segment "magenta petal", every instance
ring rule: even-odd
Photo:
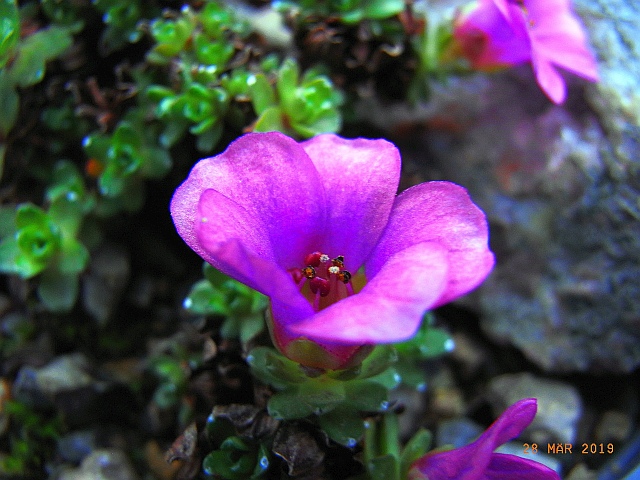
[[[438,242],[448,253],[448,279],[446,287],[432,307],[441,305],[471,290],[481,283],[493,267],[494,257],[488,247],[488,230],[485,215],[472,201],[464,188],[449,182],[429,182],[412,187],[397,197],[389,219],[389,223],[378,245],[365,266],[367,277],[374,277],[390,256],[415,244],[423,242]]]
[[[171,203],[171,213],[178,232],[191,248],[208,261],[211,257],[199,243],[196,233],[196,219],[199,199],[205,190],[213,189],[244,209],[250,217],[262,222],[278,264],[285,268],[298,267],[306,254],[314,250],[322,238],[326,221],[325,202],[325,192],[313,163],[300,145],[292,139],[276,132],[244,135],[236,140],[220,155],[202,160],[195,165],[186,181],[177,189]]]
[[[447,251],[436,242],[426,242],[411,246],[389,257],[386,262],[360,292],[326,308],[307,320],[290,326],[291,331],[317,341],[328,341],[349,344],[386,343],[405,340],[414,335],[419,326],[424,312],[440,297],[447,280]]]
[[[462,17],[455,27],[454,34],[474,68],[492,68],[519,64],[530,60],[531,49],[528,31],[522,13],[516,10],[512,11],[508,3],[504,1],[483,0],[467,15]]]
[[[548,33],[550,34],[538,34],[534,37],[536,54],[546,59],[550,62],[590,81],[597,81],[599,78],[595,59],[585,44],[579,43],[560,34]]]
[[[546,95],[556,104],[562,104],[566,98],[566,86],[563,77],[547,59],[543,57],[535,51],[533,51],[532,59],[532,63],[537,82]]]
[[[315,137],[301,144],[317,169],[327,197],[327,226],[323,243],[318,248],[332,257],[343,255],[350,270],[355,271],[360,267],[377,242],[386,224],[396,193],[399,180],[401,159],[397,148],[392,144],[384,140],[354,139],[345,139],[329,133]]]
[[[203,258],[224,273],[270,297],[281,298],[291,304],[308,304],[300,294],[290,275],[277,264],[268,237],[264,224],[234,202],[215,190],[207,190],[202,193],[198,206],[198,214],[195,227],[198,245],[203,249]]]
[[[537,400],[534,398],[526,398],[515,403],[505,410],[500,416],[481,436],[475,443],[482,442],[488,443],[492,445],[492,450],[518,436],[534,419],[537,409]]]
[[[485,474],[490,465],[494,455],[493,451],[499,446],[516,437],[532,422],[537,410],[536,398],[522,399],[511,406],[474,442],[464,447],[447,451],[429,453],[415,462],[414,467],[417,471],[409,478],[419,478],[423,474],[432,480],[483,480],[491,478]]]
[[[495,453],[491,456],[491,460],[485,472],[484,479],[489,480],[560,480],[558,473],[546,466],[538,462],[513,455]]]

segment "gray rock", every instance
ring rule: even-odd
[[[113,312],[127,284],[130,273],[130,263],[129,256],[122,248],[110,245],[105,245],[92,254],[88,272],[83,278],[83,290],[82,294],[83,306],[95,319],[101,325],[105,324]]]
[[[545,445],[550,442],[573,443],[577,440],[578,421],[581,417],[583,409],[580,395],[574,387],[559,381],[537,378],[528,372],[519,374],[506,374],[493,378],[488,385],[488,396],[494,408],[496,415],[501,413],[510,405],[524,398],[537,398],[538,409],[535,419],[527,430],[532,441],[540,445]]]
[[[76,391],[91,386],[94,381],[89,373],[89,364],[84,354],[77,353],[56,358],[48,364],[40,368],[25,366],[20,369],[12,387],[12,396],[19,401],[35,407],[52,406],[56,396],[64,392]]]
[[[58,480],[138,480],[139,478],[126,455],[121,450],[113,449],[101,449],[93,452],[86,457],[78,468],[65,471],[58,476]]]
[[[579,464],[570,471],[565,480],[597,480],[598,476],[597,472],[591,470],[583,463]]]
[[[57,448],[58,452],[64,461],[77,464],[78,463],[93,451],[97,449],[98,442],[96,432],[93,430],[83,430],[69,433],[59,438],[57,442]]]
[[[436,447],[442,447],[447,445],[451,445],[455,448],[459,448],[473,442],[485,429],[466,417],[459,418],[441,421],[438,426],[436,438]]]

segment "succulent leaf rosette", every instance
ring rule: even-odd
[[[300,143],[278,132],[247,134],[234,141],[222,154],[199,161],[173,196],[170,209],[178,233],[195,252],[216,268],[270,298],[268,322],[274,345],[287,357],[306,366],[334,370],[357,365],[375,344],[403,341],[415,334],[425,311],[448,302],[476,287],[487,276],[495,261],[489,248],[486,218],[462,187],[448,182],[429,182],[414,186],[396,196],[402,163],[396,146],[384,140],[346,139],[327,133]]]

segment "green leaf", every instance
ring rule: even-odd
[[[49,209],[49,217],[57,226],[65,237],[72,238],[76,236],[83,218],[83,204],[78,200],[69,200],[67,196],[54,199]]]
[[[272,88],[265,74],[257,74],[248,78],[249,91],[252,101],[253,108],[257,115],[262,115],[267,109],[276,105],[276,98]]]
[[[334,441],[340,444],[351,448],[355,447],[357,443],[364,433],[365,428],[363,419],[360,416],[359,412],[347,406],[342,405],[319,417],[318,422],[322,430]]]
[[[0,0],[0,68],[4,67],[8,60],[11,52],[19,40],[20,32],[20,22],[17,4],[15,0]]]
[[[300,384],[299,386],[277,393],[270,398],[268,405],[268,410],[270,415],[276,418],[285,419],[294,419],[303,418],[311,414],[322,415],[332,410],[345,401],[344,382],[314,382],[310,381]]]
[[[266,132],[277,131],[286,133],[287,131],[283,121],[283,114],[280,107],[271,107],[266,109],[256,121],[253,131],[258,132]]]
[[[278,72],[278,76],[276,86],[280,102],[283,106],[285,111],[289,112],[289,111],[296,106],[294,104],[299,76],[299,69],[296,61],[289,58],[284,61]]]
[[[274,394],[269,400],[268,405],[268,412],[270,416],[280,419],[301,419],[313,414],[316,412],[316,406],[311,404],[305,403],[300,401],[296,389],[291,389]]]
[[[398,476],[397,459],[391,455],[384,455],[386,456],[377,457],[371,460],[367,466],[372,480],[399,480]]]
[[[192,33],[194,28],[193,22],[186,18],[182,17],[177,20],[157,20],[152,23],[151,28],[151,33],[158,43],[154,48],[154,51],[164,56],[169,57],[176,55],[185,48],[185,45]]]
[[[233,55],[235,50],[233,45],[227,42],[227,40],[213,41],[208,38],[204,35],[199,35],[195,37],[194,46],[197,60],[203,64],[207,65],[209,70],[213,67],[216,71],[224,69],[228,61]]]
[[[372,377],[380,374],[397,362],[398,358],[397,352],[393,346],[389,345],[378,345],[369,356],[368,355],[362,363],[359,378],[364,379]]]
[[[425,455],[429,450],[432,440],[432,435],[430,431],[422,428],[420,428],[406,444],[400,456],[400,478],[406,478],[408,472],[413,462]]]
[[[382,385],[374,381],[358,380],[345,382],[345,387],[347,399],[350,406],[354,409],[362,411],[385,411],[389,408],[388,395],[388,390]]]
[[[241,319],[239,337],[242,344],[247,344],[251,340],[258,335],[264,330],[265,324],[264,320],[262,315],[255,315],[251,316],[248,316]]]
[[[205,474],[215,478],[221,478],[229,480],[242,480],[247,478],[254,472],[257,452],[243,440],[238,437],[229,437],[221,444],[220,449],[213,451],[206,456],[203,462],[203,470]]]
[[[205,261],[202,268],[204,277],[214,286],[220,288],[228,281],[231,280],[230,277],[220,271]]]
[[[207,280],[202,280],[193,285],[183,304],[184,308],[197,315],[227,315],[228,311],[226,303],[226,297],[223,292],[216,288]]]
[[[72,43],[72,39],[69,28],[54,26],[39,31],[24,39],[21,43],[18,54],[11,68],[11,75],[19,86],[26,87],[38,83],[44,78],[45,68],[45,64],[47,61],[55,58],[64,52]]]
[[[84,270],[88,262],[89,256],[89,252],[83,244],[73,238],[63,244],[61,257],[58,262],[58,267],[61,272],[67,274],[77,274]]]
[[[76,300],[78,291],[78,278],[77,274],[63,273],[54,268],[51,268],[44,271],[40,279],[37,291],[39,297],[43,303],[50,311],[57,312],[62,312],[70,310],[73,306]]]
[[[277,353],[273,349],[266,347],[256,347],[249,352],[246,359],[251,368],[252,374],[262,381],[276,388],[284,388],[291,385],[301,383],[308,379],[298,364]]]

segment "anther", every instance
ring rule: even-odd
[[[319,277],[315,277],[310,280],[309,285],[312,293],[319,293],[322,298],[328,295],[330,291],[330,286],[329,281],[323,278]]]
[[[339,268],[339,269],[343,269],[344,267],[344,256],[340,255],[332,259],[332,265]]]
[[[337,273],[337,278],[341,281],[346,284],[350,282],[351,278],[351,273],[346,270],[342,270]]]
[[[307,266],[301,270],[303,276],[307,278],[308,279],[312,279],[316,278],[316,272],[313,266]]]
[[[315,267],[319,266],[321,261],[321,257],[324,255],[320,252],[317,251],[307,255],[306,256],[304,260],[305,265]]]

